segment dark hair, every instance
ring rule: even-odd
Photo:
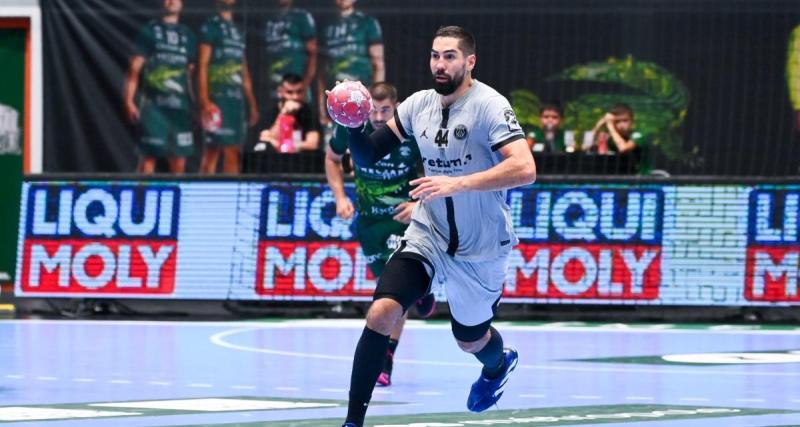
[[[618,103],[613,105],[609,112],[614,115],[627,115],[634,119],[634,112],[632,108],[628,105],[624,103]]]
[[[557,103],[545,103],[540,106],[539,113],[540,115],[549,110],[557,112],[559,116],[563,116],[563,111],[559,104]]]
[[[300,76],[294,73],[287,73],[282,76],[282,80],[281,81],[282,83],[286,83],[294,85],[295,84],[302,83],[304,79]]]
[[[447,37],[459,39],[458,45],[459,49],[463,52],[464,56],[473,55],[476,53],[476,42],[474,37],[470,32],[463,28],[458,26],[445,26],[439,28],[434,35],[434,39],[440,37]]]
[[[380,101],[388,99],[392,101],[392,102],[396,102],[398,98],[397,90],[392,84],[385,82],[377,82],[372,84],[369,89],[371,97],[375,100]]]

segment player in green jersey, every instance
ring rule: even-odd
[[[315,22],[311,14],[305,10],[293,7],[293,0],[275,0],[278,4],[276,12],[268,16],[263,27],[262,40],[264,44],[267,61],[267,90],[269,103],[278,100],[277,88],[281,85],[283,75],[294,74],[302,77],[304,91],[311,87],[311,83],[317,71],[317,43]]]
[[[400,239],[411,220],[411,214],[417,202],[410,200],[408,195],[411,189],[409,182],[419,176],[421,156],[413,138],[405,141],[388,155],[369,167],[356,166],[354,170],[358,203],[358,215],[356,219],[357,236],[375,278],[382,274],[385,264],[392,253],[399,245]],[[335,197],[337,215],[345,219],[351,219],[355,213],[352,203],[345,193],[344,187],[343,156],[348,148],[347,130],[338,125],[326,153],[325,168],[328,182]],[[394,114],[397,101],[397,92],[393,85],[380,81],[370,87],[373,106],[367,126],[367,132],[383,127]],[[397,322],[392,332],[385,366],[377,381],[379,385],[390,386],[393,357],[408,313]],[[434,310],[434,299],[431,293],[417,303],[416,307],[422,317],[428,317]]]
[[[141,157],[137,170],[143,173],[150,173],[154,171],[157,158],[164,157],[168,159],[170,170],[175,173],[184,173],[186,157],[192,154],[194,142],[192,133],[190,77],[195,62],[196,48],[195,36],[187,26],[179,23],[179,18],[182,7],[182,0],[163,0],[163,17],[148,22],[140,31],[136,38],[134,54],[130,61],[125,87],[125,110],[130,121],[139,124]]]
[[[198,96],[202,118],[204,124],[213,122],[212,116],[217,112],[221,115],[220,120],[213,127],[204,125],[204,131],[205,146],[200,168],[202,173],[215,173],[220,153],[224,154],[223,173],[238,173],[240,169],[240,149],[246,138],[246,121],[252,126],[257,123],[259,115],[245,56],[245,36],[233,22],[233,10],[236,0],[217,0],[218,14],[210,19],[202,26],[198,59]],[[245,115],[245,100],[249,108],[249,115]]]
[[[368,86],[373,82],[385,81],[384,50],[380,23],[374,18],[354,9],[355,0],[335,0],[338,11],[337,18],[323,27],[321,34],[321,46],[322,60],[318,81],[320,121],[326,125],[330,123],[326,110],[324,93],[326,88],[332,88],[336,81],[343,81],[348,80],[359,81]]]

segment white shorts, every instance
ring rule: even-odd
[[[456,260],[432,242],[415,239],[413,240],[404,240],[404,244],[399,248],[398,253],[415,253],[429,262],[424,263],[434,289],[440,286],[443,290],[450,309],[451,315],[458,323],[467,326],[475,326],[493,318],[493,306],[501,296],[508,264],[508,253],[491,260],[476,262]]]

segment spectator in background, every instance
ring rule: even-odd
[[[272,0],[277,2],[278,6],[277,11],[268,17],[263,28],[263,37],[267,58],[267,88],[269,103],[278,100],[277,89],[280,85],[284,75],[293,74],[301,76],[304,89],[309,89],[317,70],[317,43],[315,22],[310,13],[302,9],[293,8],[293,0]]]
[[[130,60],[125,87],[124,99],[126,114],[130,121],[139,125],[141,158],[137,170],[142,173],[154,173],[156,158],[167,158],[170,170],[175,173],[183,173],[185,169],[185,159],[193,153],[194,148],[189,77],[193,70],[196,52],[195,36],[189,28],[179,22],[182,5],[182,0],[163,0],[163,17],[151,21],[141,28],[136,38],[134,54]],[[138,104],[136,99],[137,91],[139,95]]]
[[[537,152],[570,152],[574,150],[574,134],[570,131],[568,139],[565,132],[561,127],[563,114],[560,106],[554,103],[544,104],[540,107],[540,117],[541,127],[534,127],[529,134],[532,151]]]
[[[384,49],[380,25],[375,18],[354,9],[355,0],[334,0],[339,11],[336,19],[325,26],[322,32],[322,49],[323,59],[321,70],[318,79],[318,96],[320,120],[325,125],[330,124],[325,103],[325,89],[334,87],[336,82],[348,80],[359,81],[368,87],[374,82],[385,81],[384,56]]]
[[[311,151],[318,150],[320,146],[320,134],[318,124],[313,121],[312,111],[308,104],[304,101],[305,91],[302,77],[295,74],[287,74],[282,78],[282,82],[278,88],[279,100],[268,117],[269,128],[262,131],[259,138],[261,143],[268,143],[278,151],[288,153],[299,151]]]
[[[619,154],[630,153],[634,155],[638,164],[638,172],[642,174],[648,174],[652,168],[649,161],[649,156],[642,154],[646,149],[647,141],[644,134],[635,130],[634,112],[631,107],[623,103],[617,103],[604,116],[599,119],[592,131],[594,135],[594,142],[589,149],[600,154]]]
[[[249,116],[249,125],[255,125],[258,120],[258,111],[252,88],[251,80],[244,53],[245,49],[244,35],[233,22],[233,10],[236,0],[217,0],[218,14],[207,21],[202,27],[198,61],[198,96],[204,131],[205,146],[200,168],[202,173],[215,173],[220,153],[224,154],[223,171],[227,173],[238,173],[240,169],[240,151],[248,133],[246,123]],[[245,112],[244,101],[249,105],[249,115]]]

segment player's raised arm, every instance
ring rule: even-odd
[[[403,136],[393,118],[388,121],[386,126],[379,129],[368,135],[364,131],[364,123],[369,119],[369,112],[372,107],[371,98],[367,89],[359,82],[352,82],[348,81],[339,84],[327,93],[327,110],[333,120],[348,129],[348,141],[353,161],[358,165],[363,166],[371,165],[388,154],[402,143]]]

